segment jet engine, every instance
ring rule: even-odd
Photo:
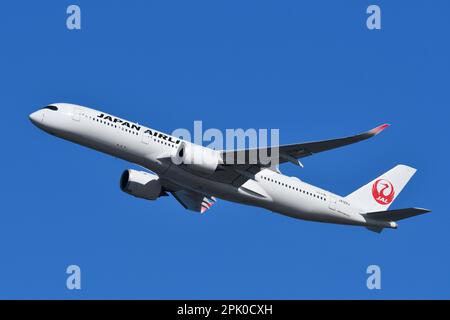
[[[145,199],[150,200],[156,200],[163,192],[161,183],[158,176],[153,174],[148,173],[143,171],[139,171],[128,169],[123,172],[120,179],[120,187],[123,192],[127,193],[136,197]]]
[[[189,168],[193,170],[199,171],[204,173],[211,174],[215,172],[219,164],[221,164],[222,160],[219,153],[217,151],[193,144],[182,142],[175,153],[172,157],[172,162],[177,165],[184,164]]]

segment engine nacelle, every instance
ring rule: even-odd
[[[145,199],[150,200],[155,200],[161,195],[162,191],[162,186],[158,176],[153,174],[148,173],[143,171],[139,171],[128,169],[123,172],[120,179],[120,186],[121,190],[127,193],[136,197]]]
[[[198,145],[182,142],[175,153],[172,157],[172,162],[177,165],[183,164],[194,170],[210,174],[214,173],[218,166],[222,161],[220,155],[217,151],[203,147]]]

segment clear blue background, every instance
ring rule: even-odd
[[[0,245],[0,298],[446,298],[450,298],[449,222],[449,141],[450,4],[447,0],[425,1],[80,1],[75,1],[82,9],[82,31],[69,31],[66,27],[68,1],[6,1],[1,3],[0,30],[0,102],[2,118]],[[361,228],[306,222],[219,200],[215,207],[202,217],[185,210],[170,196],[150,203],[122,193],[117,184],[122,171],[133,165],[56,138],[37,129],[29,122],[28,113],[52,102],[69,102],[93,107],[170,133],[176,128],[192,128],[194,120],[202,120],[205,128],[280,128],[282,144],[328,138],[357,133],[386,122],[393,126],[371,141],[306,158],[304,170],[289,164],[282,166],[282,171],[344,196],[400,162],[420,169],[391,208],[418,206],[433,209],[431,214],[400,222],[399,229],[376,234]],[[382,8],[382,31],[369,31],[366,27],[366,7],[374,2]],[[77,263],[82,269],[82,291],[66,290],[66,266]],[[366,267],[374,263],[382,268],[382,291],[366,289]]]

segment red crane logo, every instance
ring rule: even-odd
[[[386,205],[390,204],[393,200],[395,193],[394,187],[392,183],[390,181],[383,179],[380,179],[376,180],[372,187],[372,194],[374,198],[379,204]]]

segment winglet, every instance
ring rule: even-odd
[[[383,131],[385,129],[389,127],[391,125],[389,124],[384,124],[382,125],[381,125],[369,131],[370,134],[372,135],[376,135]]]
[[[202,213],[202,214],[208,210],[209,209],[210,209],[213,204],[217,201],[215,197],[209,197],[205,196],[202,201],[201,206],[200,213]]]

